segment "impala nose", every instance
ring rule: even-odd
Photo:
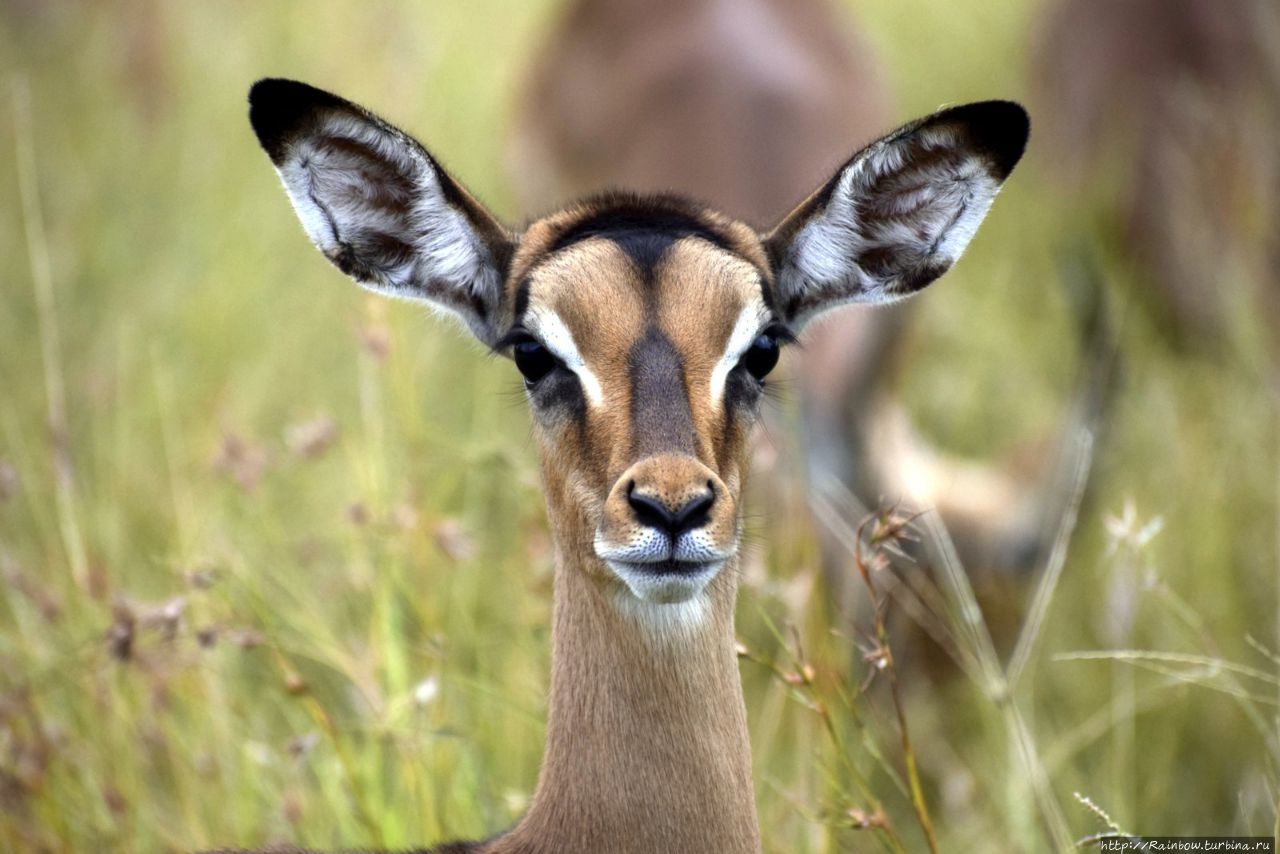
[[[645,525],[664,531],[674,540],[683,533],[707,525],[716,496],[714,484],[707,480],[704,490],[686,498],[682,504],[673,507],[661,497],[638,489],[635,481],[630,481],[627,491],[627,499],[638,521]]]
[[[708,586],[726,562],[736,554],[738,542],[736,496],[725,481],[695,457],[682,454],[662,454],[644,458],[621,473],[610,488],[594,539],[594,549],[614,577],[624,583],[636,598],[650,602],[671,603],[687,601]]]

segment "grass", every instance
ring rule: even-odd
[[[479,195],[516,220],[503,140],[520,73],[556,3],[389,4],[375,15],[336,2],[166,6],[138,0],[0,14],[0,808],[0,849],[174,851],[226,842],[395,845],[493,832],[520,815],[536,778],[544,721],[551,559],[532,445],[514,371],[411,307],[378,302],[345,285],[307,245],[244,121],[244,94],[254,77],[283,73],[337,89],[414,129]],[[1015,630],[1002,632],[986,592],[952,564],[919,592],[927,625],[957,660],[914,638],[904,600],[892,597],[885,640],[897,666],[898,696],[884,688],[865,635],[832,625],[823,597],[811,514],[801,495],[754,493],[753,551],[738,616],[763,835],[769,851],[922,850],[929,825],[945,850],[1048,850],[1117,826],[1136,833],[1272,834],[1280,789],[1279,443],[1259,323],[1240,305],[1232,339],[1216,358],[1174,356],[1140,311],[1123,314],[1123,383],[1108,436],[1092,455],[1092,489],[1049,573],[1014,584]],[[1080,360],[1053,260],[1060,246],[1082,236],[1096,246],[1117,307],[1126,303],[1122,267],[1033,148],[964,262],[920,304],[900,391],[925,431],[949,449],[995,456],[1054,429]],[[1023,96],[1031,2],[947,7],[905,0],[857,9],[897,85],[901,118],[972,97]]]

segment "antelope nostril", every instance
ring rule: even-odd
[[[701,527],[707,523],[715,497],[714,490],[694,497],[678,511],[672,530],[673,535]]]
[[[667,504],[656,498],[636,492],[633,483],[628,487],[627,500],[641,523],[667,532],[673,537],[706,524],[715,498],[714,488],[696,496],[674,511]]]
[[[672,513],[666,505],[656,498],[635,492],[633,483],[627,494],[627,499],[638,520],[646,525],[668,531],[673,525],[676,519],[676,514]]]

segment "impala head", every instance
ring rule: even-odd
[[[949,109],[909,125],[863,149],[775,229],[764,235],[739,222],[677,198],[597,197],[532,223],[521,235],[506,229],[448,175],[419,143],[359,107],[301,83],[267,79],[251,91],[251,120],[311,239],[337,267],[370,289],[425,302],[459,316],[482,343],[513,360],[524,381],[543,461],[549,511],[558,546],[573,566],[626,600],[675,604],[734,587],[733,574],[720,571],[740,547],[740,501],[748,437],[778,353],[815,316],[845,303],[883,303],[907,297],[939,277],[959,257],[1024,148],[1029,124],[1022,108],[1007,102],[986,102]]]

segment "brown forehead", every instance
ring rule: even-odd
[[[752,308],[763,324],[767,310],[766,285],[756,268],[738,256],[710,249],[695,239],[684,239],[672,246],[655,269],[656,285],[660,295],[655,305],[656,325],[678,343],[688,367],[709,369],[720,359],[743,309]]]
[[[611,236],[641,233],[664,234],[674,237],[697,235],[730,252],[741,256],[768,277],[769,264],[758,235],[748,226],[709,209],[675,196],[640,196],[614,192],[591,198],[535,222],[526,230],[511,268],[510,283],[517,284],[551,255],[580,240],[593,236]]]
[[[508,278],[509,301],[517,324],[532,305],[554,310],[570,329],[585,358],[592,358],[587,351],[620,347],[639,336],[647,326],[660,325],[669,334],[691,341],[723,342],[747,301],[770,303],[771,273],[760,239],[750,227],[676,197],[615,195],[595,198],[531,224],[522,239]]]
[[[642,247],[595,235],[548,256],[522,283],[521,307],[525,313],[550,310],[565,324],[587,363],[605,362],[626,354],[631,346],[651,329],[657,329],[678,346],[689,367],[715,364],[744,307],[757,305],[763,313],[765,303],[760,272],[747,261],[695,235],[656,241]]]

